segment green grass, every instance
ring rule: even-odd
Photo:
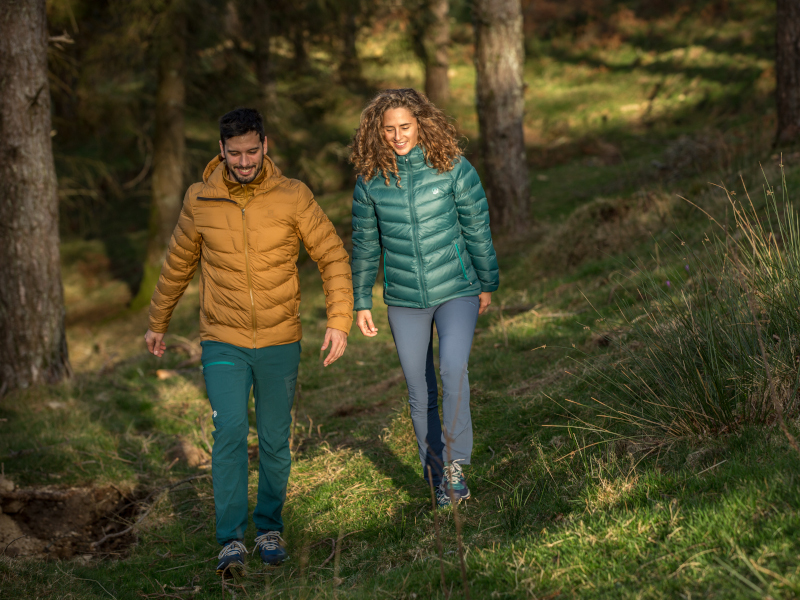
[[[531,164],[533,231],[525,240],[497,237],[503,283],[489,313],[479,319],[470,365],[475,450],[467,473],[474,498],[458,510],[471,598],[792,598],[800,595],[800,495],[797,478],[800,459],[777,427],[746,424],[723,436],[641,437],[641,431],[624,430],[620,440],[586,447],[599,439],[574,417],[607,426],[582,407],[592,396],[614,403],[615,387],[601,380],[585,381],[594,369],[619,359],[619,345],[632,341],[631,331],[616,320],[617,301],[628,305],[631,319],[645,310],[636,287],[673,276],[683,268],[682,258],[665,250],[676,236],[698,247],[713,225],[680,194],[725,222],[727,199],[707,181],[723,182],[742,197],[740,173],[762,215],[760,162],[773,183],[779,170],[768,146],[772,129],[770,58],[763,45],[770,23],[768,3],[730,2],[731,13],[716,21],[697,12],[643,21],[616,14],[605,34],[592,29],[539,41],[526,66],[526,136]],[[0,400],[0,458],[5,474],[20,486],[114,486],[140,499],[154,490],[149,514],[135,527],[136,543],[126,549],[101,547],[65,562],[22,560],[0,549],[0,598],[222,598],[427,598],[464,597],[454,510],[436,512],[443,552],[444,593],[430,492],[421,479],[405,389],[378,285],[374,314],[380,333],[372,340],[352,332],[345,357],[325,370],[318,353],[325,327],[324,300],[316,267],[304,254],[300,261],[304,335],[293,439],[295,454],[285,514],[291,561],[271,571],[250,560],[248,575],[224,589],[212,572],[215,556],[213,495],[207,470],[172,461],[179,440],[205,450],[213,441],[202,375],[195,365],[181,366],[197,343],[198,289],[193,283],[175,313],[164,359],[148,356],[141,341],[147,315],[125,309],[130,294],[103,243],[70,241],[63,248],[69,345],[76,377],[63,385],[16,392]],[[303,177],[317,177],[318,199],[348,242],[350,194],[335,191],[342,168],[333,145],[317,156],[307,149],[341,142],[356,121],[362,99],[339,88],[324,96],[338,109],[318,116],[324,132],[297,130],[291,146],[307,162]],[[376,85],[420,85],[421,72],[391,29],[385,43],[363,42],[366,77]],[[474,150],[478,129],[473,107],[474,76],[467,47],[454,46],[452,111]],[[786,155],[786,185],[790,198],[800,179],[796,155]],[[314,88],[314,81],[291,91],[299,104]],[[192,139],[207,145],[214,137],[197,125]],[[797,414],[789,414],[789,428],[797,434]],[[157,370],[175,370],[171,377],[158,379]],[[705,155],[694,142],[713,147]]]

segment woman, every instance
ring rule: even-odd
[[[486,311],[499,284],[499,271],[490,233],[487,201],[477,172],[461,154],[453,124],[425,96],[410,88],[382,91],[364,108],[352,147],[351,159],[358,175],[352,210],[353,242],[352,273],[357,324],[362,333],[370,338],[378,334],[371,315],[372,289],[383,258],[384,300],[388,306],[389,322],[408,387],[410,410],[425,479],[434,484],[439,507],[471,497],[461,466],[470,464],[473,437],[469,405],[468,359],[478,315]],[[439,338],[440,372],[443,385],[443,424],[439,419],[437,383],[433,363],[432,331],[434,322]]]

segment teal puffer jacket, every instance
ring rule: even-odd
[[[406,155],[397,157],[401,188],[397,186],[397,180],[393,175],[388,186],[380,174],[365,182],[360,176],[357,181],[352,208],[353,247],[352,264],[355,310],[372,309],[372,290],[382,257],[384,278],[384,300],[388,305],[416,308],[428,308],[458,297],[471,296],[496,290],[499,285],[499,270],[490,232],[487,200],[477,172],[464,157],[457,159],[452,170],[441,174],[426,164],[422,149],[418,145]]]

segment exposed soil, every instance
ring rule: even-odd
[[[64,559],[84,554],[120,554],[136,540],[133,532],[108,538],[100,545],[92,544],[111,534],[123,531],[129,527],[139,509],[138,505],[113,486],[95,487],[66,487],[48,486],[24,488],[15,488],[10,480],[0,477],[0,554],[13,557],[49,558]]]

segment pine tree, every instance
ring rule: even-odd
[[[523,18],[519,0],[475,0],[473,5],[476,41],[475,63],[476,67],[476,98],[481,140],[481,148],[485,172],[485,183],[492,221],[501,227],[523,232],[529,223],[529,184],[523,133],[523,73],[524,53]]]
[[[44,383],[58,382],[70,374],[64,322],[65,314],[60,268],[57,187],[51,140],[50,94],[47,69],[47,49],[48,39],[45,0],[16,1],[0,0],[0,71],[3,79],[0,94],[0,177],[3,183],[0,187],[0,310],[0,397],[8,390]]]

